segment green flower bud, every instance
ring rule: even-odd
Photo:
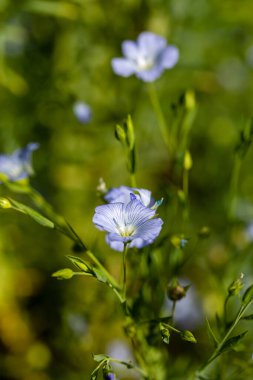
[[[0,207],[5,209],[9,208],[13,207],[12,206],[9,200],[5,198],[0,198]]]
[[[197,343],[197,341],[193,334],[190,331],[186,330],[184,332],[183,330],[180,334],[181,339],[185,341],[187,341],[193,343]]]
[[[65,268],[53,273],[52,276],[52,277],[56,277],[58,280],[71,279],[73,277],[74,273],[71,269],[67,268]]]
[[[229,296],[234,296],[238,294],[244,286],[244,284],[242,280],[244,275],[242,273],[239,278],[235,280],[230,284],[228,288],[228,292]]]

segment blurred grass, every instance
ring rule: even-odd
[[[211,315],[222,307],[222,292],[238,272],[245,271],[248,281],[253,277],[250,254],[243,260],[247,244],[244,232],[245,224],[252,220],[253,185],[252,168],[253,151],[249,152],[243,164],[239,187],[241,202],[247,206],[241,209],[240,224],[236,225],[232,233],[226,229],[226,201],[232,169],[234,149],[243,121],[252,114],[253,80],[252,1],[181,0],[75,1],[2,1],[0,3],[0,144],[1,152],[9,152],[31,141],[38,141],[42,146],[34,155],[35,176],[31,183],[75,226],[88,246],[99,249],[101,260],[105,262],[116,277],[120,276],[120,254],[110,251],[104,242],[104,237],[92,225],[91,221],[95,206],[99,203],[96,192],[99,177],[103,177],[109,187],[129,183],[122,151],[114,136],[114,125],[131,112],[135,124],[138,156],[137,182],[140,187],[151,189],[157,199],[164,195],[168,213],[161,209],[169,233],[179,232],[180,220],[175,221],[173,211],[175,195],[168,190],[172,180],[169,161],[149,101],[146,84],[134,78],[125,79],[114,75],[110,66],[110,58],[121,55],[120,46],[123,39],[135,39],[142,30],[149,30],[165,36],[180,49],[180,62],[173,70],[169,70],[157,81],[156,86],[166,116],[170,121],[172,105],[186,89],[194,89],[199,106],[190,141],[190,147],[194,164],[190,175],[191,235],[203,225],[210,226],[212,233],[209,242],[196,249],[195,259],[185,268],[184,275],[194,282],[204,300],[203,304],[204,312]],[[72,245],[64,238],[42,228],[23,216],[0,211],[0,345],[2,353],[0,360],[0,379],[45,380],[54,379],[71,380],[87,378],[94,365],[91,354],[105,351],[108,343],[116,337],[124,339],[120,321],[121,315],[109,290],[89,279],[76,279],[66,282],[56,282],[49,274],[66,265],[65,255],[69,254]],[[89,125],[80,125],[73,114],[72,107],[76,100],[86,101],[92,108],[94,117]],[[70,315],[76,315],[86,328],[76,332],[76,324],[69,323]],[[184,356],[195,355],[195,351],[183,352]],[[199,338],[205,348],[204,335]],[[181,186],[177,177],[175,187]]]

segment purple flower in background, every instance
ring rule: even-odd
[[[20,180],[26,178],[33,173],[32,164],[31,165],[32,152],[38,148],[40,144],[34,143],[30,143],[24,148],[19,149],[8,155],[0,155],[0,173],[6,175],[9,181],[15,181]]]
[[[129,243],[130,248],[131,247],[141,248],[152,243],[160,233],[163,222],[160,218],[155,218],[156,211],[146,207],[140,202],[134,194],[131,194],[131,199],[129,203],[112,203],[96,207],[93,222],[98,229],[109,232],[106,237],[106,241],[110,246],[112,248],[118,251],[123,251],[124,247],[124,243]]]
[[[151,191],[144,189],[133,188],[125,186],[121,186],[119,187],[110,189],[104,197],[105,200],[110,203],[129,203],[131,199],[131,194],[135,194],[137,200],[139,200],[144,206],[148,207],[152,207],[155,203],[155,202],[151,195]]]
[[[127,40],[122,43],[122,52],[125,58],[116,58],[112,59],[112,66],[113,70],[116,74],[124,77],[128,77],[134,74],[140,79],[146,82],[152,82],[161,76],[161,75],[165,69],[170,69],[175,66],[179,58],[179,51],[174,45],[167,45],[167,42],[165,38],[150,32],[142,32],[138,37],[136,42]]]
[[[79,101],[75,103],[74,102],[73,109],[74,114],[80,123],[85,124],[90,122],[92,115],[91,108],[86,104],[83,102]]]

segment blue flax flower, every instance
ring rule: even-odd
[[[78,121],[82,124],[86,124],[90,122],[92,115],[91,109],[89,105],[88,105],[83,102],[79,101],[75,103],[74,102],[73,109],[74,115],[75,115]]]
[[[138,200],[134,194],[131,194],[131,199],[129,203],[112,203],[96,207],[93,222],[98,229],[109,232],[106,237],[106,242],[114,249],[122,252],[124,248],[124,244],[128,243],[130,247],[141,248],[152,243],[160,233],[163,221],[155,216],[156,211],[146,207]]]
[[[152,82],[161,76],[161,75],[165,69],[171,69],[177,63],[179,56],[178,48],[172,45],[167,45],[166,39],[160,36],[150,32],[142,32],[138,37],[136,42],[127,40],[122,43],[122,52],[125,58],[116,58],[112,59],[112,66],[113,70],[116,74],[124,77],[128,77],[134,74],[140,79],[146,82]]]
[[[30,143],[24,148],[18,149],[9,155],[0,155],[0,173],[6,175],[9,181],[17,181],[26,178],[33,173],[32,164],[31,165],[32,152],[38,148],[40,144],[34,143]]]
[[[104,197],[105,200],[109,203],[119,203],[117,202],[125,203],[129,203],[131,199],[131,194],[135,193],[136,199],[138,199],[144,206],[148,207],[152,207],[155,203],[154,200],[151,195],[151,191],[144,189],[133,188],[125,186],[121,186],[119,187],[110,189]]]

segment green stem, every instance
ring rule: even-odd
[[[188,200],[189,186],[189,171],[185,169],[183,171],[183,190],[185,198],[185,203],[183,212],[183,216],[184,222],[187,222],[189,218],[189,204]]]
[[[172,320],[172,324],[174,320],[174,316],[176,307],[176,301],[173,301],[171,314]]]
[[[148,87],[150,99],[152,105],[157,118],[160,129],[161,134],[164,141],[168,149],[171,150],[172,146],[170,139],[168,128],[164,116],[157,94],[155,86],[151,83]]]
[[[239,178],[242,161],[240,157],[237,155],[236,154],[234,164],[231,181],[230,188],[230,192],[229,203],[228,208],[229,206],[228,214],[229,212],[229,218],[232,219],[235,217],[236,210],[236,206],[238,189]]]
[[[55,213],[51,205],[47,203],[47,201],[43,198],[39,192],[32,188],[30,188],[29,194],[32,199],[37,206],[45,212],[45,214],[49,216],[55,224],[58,230],[77,244],[82,248],[83,252],[87,254],[87,255],[106,277],[108,280],[109,284],[113,289],[116,294],[122,302],[121,297],[117,289],[119,289],[119,286],[116,281],[91,251],[88,250],[83,242],[72,226],[61,216]]]
[[[136,186],[137,188],[137,185],[135,173],[130,173],[130,177],[131,187],[135,188]]]
[[[230,300],[230,296],[229,293],[226,297],[225,301],[224,302],[224,323],[226,329],[227,323],[227,305],[229,298]]]
[[[246,304],[244,304],[242,305],[239,310],[236,317],[231,326],[220,343],[219,344],[213,353],[207,361],[200,369],[197,374],[196,378],[197,380],[202,373],[203,376],[203,373],[210,364],[220,355],[221,351],[222,348],[230,335],[234,329],[237,325],[244,313],[249,306],[252,302],[252,301]]]

